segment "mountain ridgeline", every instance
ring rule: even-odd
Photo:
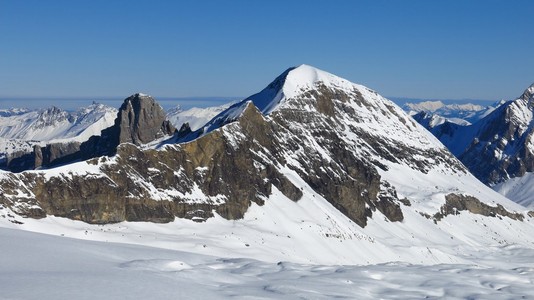
[[[501,103],[485,117],[472,124],[466,126],[447,122],[436,124],[432,123],[436,116],[422,112],[414,116],[417,121],[427,128],[450,149],[475,176],[483,182],[489,185],[494,185],[516,177],[522,177],[525,173],[534,171],[534,96],[534,85],[530,85],[521,96],[514,100]]]
[[[7,159],[6,165],[7,169],[16,172],[40,168],[47,168],[104,155],[113,155],[118,145],[122,143],[132,143],[136,145],[141,145],[170,134],[174,133],[175,129],[166,119],[166,115],[160,105],[150,96],[138,93],[125,99],[117,114],[114,125],[101,131],[100,135],[91,136],[86,142],[71,141],[67,142],[50,143],[43,147],[38,145],[34,146],[33,151],[13,155]]]
[[[278,191],[291,201],[300,201],[305,189],[310,188],[362,228],[376,215],[382,216],[390,222],[403,222],[406,209],[413,213],[412,203],[421,201],[409,192],[410,187],[398,178],[397,169],[402,169],[406,177],[419,176],[433,181],[442,201],[428,212],[416,211],[423,218],[433,218],[436,223],[446,216],[464,210],[485,216],[504,216],[521,221],[527,215],[513,210],[518,208],[497,194],[486,191],[484,186],[471,178],[464,166],[435,138],[393,103],[367,88],[306,65],[285,71],[263,90],[224,110],[199,130],[191,131],[186,124],[178,131],[169,123],[153,98],[139,93],[127,98],[119,111],[114,125],[91,139],[64,151],[51,145],[35,150],[28,159],[34,166],[48,167],[59,164],[63,166],[48,170],[31,170],[18,173],[1,173],[0,180],[2,188],[0,204],[21,215],[37,218],[53,215],[93,223],[133,221],[170,222],[176,217],[202,221],[217,214],[227,219],[241,219],[251,205],[263,205],[273,193]],[[445,186],[445,182],[451,177],[460,178],[457,185]]]
[[[86,107],[70,112],[52,106],[46,109],[6,109],[0,110],[0,169],[20,171],[33,168],[33,166],[20,166],[13,160],[21,162],[20,157],[28,154],[37,146],[43,147],[48,144],[69,143],[78,144],[84,142],[94,135],[100,135],[102,130],[113,125],[117,113],[117,109],[98,103],[94,103]]]

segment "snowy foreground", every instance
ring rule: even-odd
[[[14,229],[0,228],[0,299],[214,299],[218,298],[261,299],[271,298],[282,299],[324,299],[341,298],[364,299],[466,298],[481,299],[534,299],[534,251],[504,246],[497,257],[480,252],[480,264],[458,264],[416,265],[404,263],[394,263],[360,266],[335,266],[309,265],[283,262],[271,263],[248,259],[226,259],[198,254],[133,245],[90,241],[33,233]]]
[[[534,299],[534,252],[532,248],[530,219],[520,222],[505,218],[491,218],[465,213],[448,217],[436,224],[415,212],[405,208],[405,220],[401,223],[388,221],[379,214],[363,229],[352,222],[306,186],[303,199],[293,203],[274,188],[272,197],[262,206],[252,205],[243,220],[233,221],[216,216],[203,223],[182,219],[166,224],[131,222],[103,225],[94,225],[52,216],[39,220],[23,218],[4,208],[0,210],[0,299],[210,299],[227,298],[250,299],[329,299],[338,298],[361,299],[419,299],[424,298],[471,299]],[[415,202],[412,206],[423,211],[424,206]]]

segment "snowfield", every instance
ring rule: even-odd
[[[534,209],[534,173],[530,172],[526,172],[522,177],[511,178],[504,182],[494,185],[492,188],[496,191],[502,194],[513,201],[522,205],[530,209]]]
[[[214,117],[232,105],[232,102],[219,106],[202,108],[193,107],[189,109],[184,110],[179,106],[173,108],[167,111],[167,119],[172,123],[175,128],[180,129],[184,123],[188,123],[192,131],[194,131],[202,127]]]
[[[359,266],[313,265],[284,262],[266,262],[250,259],[229,259],[192,253],[139,246],[113,243],[87,241],[0,228],[0,266],[0,299],[228,299],[331,299],[335,298],[364,299],[534,299],[534,275],[533,250],[523,250],[512,246],[502,247],[498,256],[489,255],[483,250],[478,255],[485,258],[480,264],[453,264],[423,265],[403,263],[393,263]]]

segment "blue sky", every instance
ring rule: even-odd
[[[367,86],[386,96],[397,97],[461,99],[466,98],[499,100],[516,97],[534,81],[534,35],[530,12],[534,11],[534,1],[476,1],[472,0],[458,1],[312,1],[119,1],[42,1],[0,0],[0,98],[108,97],[123,98],[140,90],[157,97],[247,96],[260,90],[288,67],[306,63]]]

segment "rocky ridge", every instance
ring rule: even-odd
[[[99,135],[92,136],[85,142],[66,142],[50,143],[43,146],[35,145],[32,152],[16,153],[8,157],[6,164],[8,169],[16,172],[43,167],[47,168],[104,155],[113,155],[118,145],[122,143],[132,143],[136,145],[142,145],[173,134],[175,129],[166,118],[164,111],[158,103],[150,96],[138,93],[125,99],[117,114],[113,125],[101,131]]]
[[[521,177],[527,172],[534,172],[534,136],[533,129],[534,121],[533,114],[534,110],[533,97],[534,85],[528,88],[520,97],[515,100],[503,103],[483,119],[469,126],[463,126],[446,122],[442,124],[432,125],[433,116],[423,113],[414,116],[417,121],[427,128],[450,149],[475,176],[483,182],[489,185],[494,185],[515,177]]]

